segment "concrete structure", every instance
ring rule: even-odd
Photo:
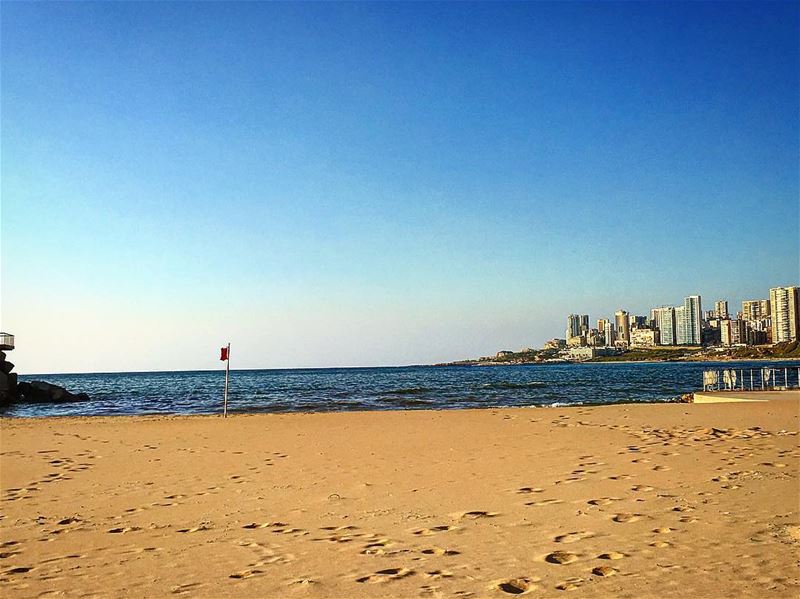
[[[565,336],[567,340],[572,337],[576,337],[582,334],[581,328],[585,317],[585,323],[588,330],[588,315],[584,315],[570,314],[567,318],[567,326]]]
[[[683,306],[675,308],[676,334],[676,343],[679,345],[701,345],[702,341],[702,320],[701,316],[702,312],[701,299],[700,295],[693,295],[685,298]]]
[[[770,300],[772,327],[772,342],[777,343],[797,340],[800,336],[800,287],[792,286],[788,287],[778,287],[770,289]]]
[[[15,346],[14,335],[4,332],[0,332],[0,351],[8,351],[13,350]]]
[[[677,340],[675,311],[674,307],[663,306],[652,310],[653,318],[659,331],[660,336],[659,345],[675,345]]]
[[[659,331],[657,330],[643,328],[631,329],[631,347],[653,347],[659,344]]]
[[[620,310],[615,313],[615,321],[617,337],[616,342],[617,345],[630,345],[630,333],[629,312],[622,310]]]
[[[544,343],[543,349],[562,349],[566,347],[566,339],[554,338]]]
[[[746,321],[755,321],[765,319],[771,316],[770,300],[765,299],[763,300],[746,300],[742,302],[742,319]]]
[[[787,400],[800,401],[800,391],[796,390],[766,391],[712,391],[694,392],[693,403],[720,403],[743,402],[753,402],[779,400]]]
[[[603,334],[604,345],[608,347],[614,345],[615,340],[615,336],[614,325],[610,320],[606,319],[599,319],[598,322],[598,331]]]
[[[568,355],[568,359],[578,361],[583,361],[591,359],[598,356],[603,356],[614,355],[617,353],[614,349],[610,348],[580,347],[570,348]]]
[[[719,321],[720,339],[721,345],[730,346],[744,343],[742,336],[743,321],[739,320],[723,319]]]
[[[726,300],[719,300],[715,302],[714,314],[715,318],[724,320],[729,318],[728,303]]]
[[[582,347],[586,346],[586,337],[582,335],[570,336],[572,337],[567,338],[566,343],[567,347]]]

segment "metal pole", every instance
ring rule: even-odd
[[[789,389],[788,378],[788,367],[786,367],[785,370],[785,387],[787,391]]]
[[[227,418],[228,391],[229,386],[230,354],[230,343],[228,343],[227,346],[226,375],[225,373],[224,399],[224,418]]]
[[[745,387],[744,382],[743,369],[740,369],[740,375],[741,379],[740,386],[740,390],[744,391]]]
[[[753,388],[753,371],[751,367],[750,372],[750,389],[752,392]]]

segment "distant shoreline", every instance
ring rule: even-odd
[[[707,362],[708,363],[758,362],[800,362],[800,357],[771,357],[749,358],[718,358],[706,357],[702,358],[650,359],[633,359],[629,360],[619,359],[609,359],[601,357],[582,361],[574,360],[552,361],[482,361],[478,360],[441,363],[430,365],[436,367],[465,366],[465,367],[482,366],[511,366],[534,365],[541,366],[564,365],[595,364],[650,364],[665,363],[670,364]]]

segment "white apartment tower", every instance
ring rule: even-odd
[[[772,343],[777,343],[797,340],[800,336],[800,287],[791,286],[789,287],[779,287],[770,289],[770,298],[772,329]]]
[[[679,344],[696,345],[701,345],[702,339],[702,316],[701,295],[692,295],[684,299],[684,310],[683,317],[685,321],[684,325],[685,337],[683,341],[679,340]]]
[[[717,319],[729,319],[728,302],[725,300],[719,300],[715,302],[714,314]]]

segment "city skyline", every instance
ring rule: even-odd
[[[606,3],[294,4],[256,3],[4,3],[0,52],[2,63],[0,328],[16,335],[15,360],[20,373],[208,369],[217,367],[215,347],[231,342],[233,368],[364,366],[433,363],[543,342],[557,334],[569,309],[612,318],[623,299],[627,311],[646,314],[653,305],[674,304],[692,288],[710,301],[756,299],[772,285],[791,284],[800,263],[798,189],[799,8],[793,3]]]
[[[702,309],[702,294],[686,295],[682,304],[653,306],[649,311],[649,316],[628,311],[623,308],[616,310],[612,320],[602,315],[596,320],[597,326],[591,328],[592,314],[569,313],[564,338],[553,337],[544,346],[591,347],[634,347],[725,345],[751,345],[783,343],[800,339],[800,284],[791,284],[786,286],[771,287],[766,298],[752,298],[741,300],[741,310],[732,310],[729,299],[721,298],[707,303],[713,305],[713,309]]]

